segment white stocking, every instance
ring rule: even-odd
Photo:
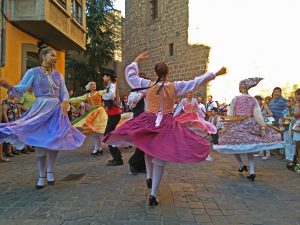
[[[156,164],[158,163],[153,163],[153,175],[152,184],[151,195],[155,197],[157,197],[157,195],[158,189],[161,181],[162,175],[163,177],[164,169],[165,165],[164,164],[162,165]]]
[[[255,174],[254,165],[254,158],[252,153],[247,153],[248,160],[250,169],[249,174]]]
[[[145,162],[147,175],[147,179],[151,178],[152,179],[153,168],[153,164],[152,161],[153,157],[149,155],[145,154]]]
[[[96,152],[97,150],[101,150],[100,137],[100,135],[98,134],[93,134],[92,138],[94,143],[94,147],[93,152]]]
[[[244,163],[243,162],[240,154],[234,154],[234,155],[240,166],[241,169],[244,165]]]
[[[47,150],[47,180],[50,181],[54,181],[54,174],[53,174],[55,162],[58,154],[58,151],[51,150]]]

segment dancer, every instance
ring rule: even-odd
[[[44,189],[46,178],[49,185],[54,185],[55,181],[53,172],[55,163],[59,150],[72,150],[81,146],[85,138],[79,131],[72,127],[67,116],[68,101],[68,93],[62,75],[54,69],[56,61],[56,53],[51,47],[42,47],[38,53],[41,66],[33,68],[27,71],[21,81],[18,85],[13,86],[4,80],[0,80],[0,86],[8,89],[11,96],[21,98],[25,91],[32,87],[34,94],[37,98],[30,109],[18,120],[0,125],[0,143],[9,142],[19,150],[24,148],[25,145],[36,146],[36,153],[39,171],[39,177],[36,184],[36,189]],[[45,175],[47,173],[47,179]]]
[[[225,129],[220,134],[219,141],[219,145],[214,145],[213,149],[221,153],[234,154],[240,166],[239,172],[248,171],[247,167],[241,159],[241,154],[247,154],[250,168],[249,176],[246,177],[253,182],[256,178],[254,167],[254,160],[253,153],[262,150],[273,150],[284,147],[284,144],[281,140],[281,135],[266,125],[258,103],[256,99],[248,94],[248,90],[258,84],[263,79],[257,77],[255,78],[250,78],[243,80],[239,83],[239,90],[242,95],[237,96],[232,100],[228,114],[233,122],[225,123]]]
[[[104,135],[106,135],[113,131],[116,127],[120,121],[121,117],[120,101],[120,97],[116,85],[116,78],[117,78],[113,72],[105,72],[107,73],[103,73],[103,81],[107,84],[106,91],[107,92],[102,95],[104,102],[104,106],[108,115],[107,125],[105,130]],[[119,149],[112,143],[109,146],[110,153],[112,157],[112,160],[109,160],[106,165],[109,166],[116,166],[123,165],[122,155]]]
[[[209,152],[210,144],[206,139],[196,134],[174,119],[172,115],[175,100],[177,96],[185,94],[215,78],[217,76],[226,73],[226,69],[222,67],[216,74],[208,72],[201,76],[189,81],[182,81],[168,82],[169,69],[165,63],[161,62],[155,65],[154,71],[157,78],[155,84],[149,80],[138,77],[139,72],[138,65],[141,61],[147,60],[149,56],[148,52],[144,52],[137,57],[134,62],[127,66],[125,73],[125,77],[127,82],[131,88],[138,88],[135,90],[140,90],[144,89],[148,105],[148,112],[145,112],[129,121],[119,128],[105,136],[103,142],[110,144],[125,144],[134,145],[145,152],[145,158],[147,174],[147,187],[151,189],[151,194],[149,198],[149,205],[154,206],[158,204],[157,197],[158,188],[163,174],[166,161],[172,162],[195,163],[205,160]]]
[[[215,134],[217,131],[216,127],[211,123],[204,120],[205,116],[198,103],[196,98],[193,98],[193,92],[188,92],[186,98],[182,99],[174,114],[174,119],[183,124],[189,129],[193,131],[195,133],[203,137],[205,137],[209,135],[210,134]]]
[[[86,90],[91,92],[84,95],[77,97],[69,99],[69,103],[73,105],[77,104],[81,104],[83,106],[88,103],[90,109],[85,113],[81,116],[73,121],[72,122],[73,126],[81,131],[85,134],[92,134],[92,138],[94,143],[94,147],[91,154],[95,156],[100,154],[101,156],[103,153],[103,149],[102,151],[100,139],[105,130],[107,121],[107,114],[105,110],[102,105],[102,95],[106,90],[97,91],[97,87],[95,82],[91,81],[85,86]]]

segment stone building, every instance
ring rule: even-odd
[[[158,62],[164,61],[169,65],[170,71],[170,80],[188,80],[193,79],[196,75],[200,75],[206,70],[210,49],[207,45],[188,45],[189,9],[189,0],[126,0],[123,44],[123,59],[125,66],[132,62],[137,55],[144,51],[149,51],[150,56],[149,60],[141,64],[140,70],[150,75],[150,79],[154,79],[153,72],[154,65]],[[129,91],[129,87],[125,83],[124,79],[120,76],[119,83],[121,93],[125,91]],[[201,87],[196,90],[196,95],[206,96],[206,87]]]

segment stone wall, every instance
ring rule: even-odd
[[[210,48],[204,45],[188,45],[188,35],[189,13],[188,0],[157,0],[158,6],[157,18],[153,19],[151,16],[151,0],[126,0],[126,13],[124,26],[123,49],[123,59],[125,66],[132,62],[136,56],[144,51],[149,51],[150,59],[140,65],[140,71],[146,72],[154,80],[153,69],[155,64],[161,61],[165,62],[169,65],[170,71],[170,75],[169,80],[188,80],[192,79],[197,75],[202,74],[205,70],[207,65]],[[197,95],[205,96],[206,90],[205,86],[196,90]],[[173,44],[173,57],[170,53]],[[126,86],[123,82],[120,86]]]

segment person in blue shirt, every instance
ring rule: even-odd
[[[272,95],[272,99],[269,104],[269,107],[272,113],[273,113],[273,118],[274,116],[275,121],[274,125],[278,127],[279,127],[279,119],[282,114],[282,112],[286,109],[288,109],[287,102],[287,100],[286,99],[282,97],[282,89],[279,87],[275,87],[273,90]]]

